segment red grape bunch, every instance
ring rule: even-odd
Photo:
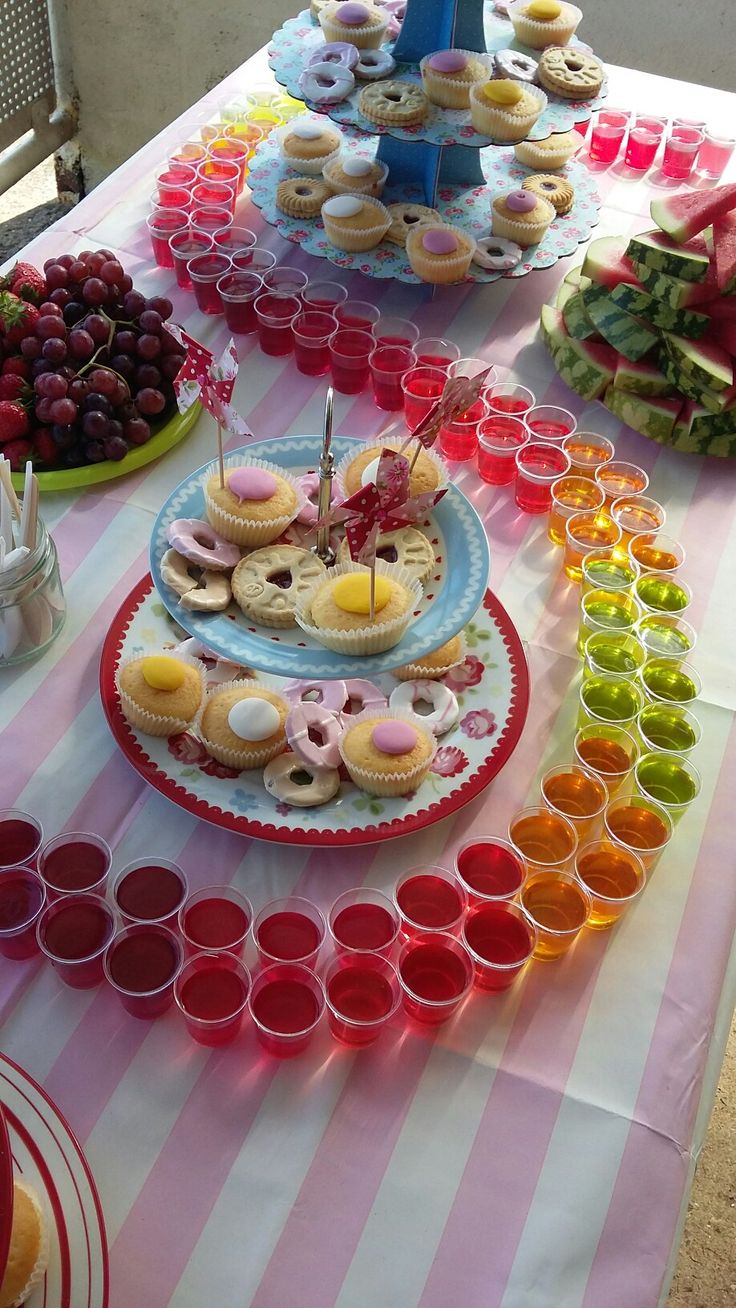
[[[20,309],[9,303],[17,298],[0,290],[0,345],[4,358],[0,378],[0,396],[6,371],[15,377],[13,407],[27,412],[27,431],[18,439],[18,425],[7,427],[13,438],[4,445],[2,415],[0,411],[0,446],[15,468],[29,457],[40,467],[70,467],[124,458],[131,447],[145,444],[152,436],[152,424],[162,422],[175,405],[173,381],[184,361],[184,350],[165,327],[174,306],[163,296],[147,298],[133,288],[132,280],[112,251],[104,249],[63,255],[44,263],[45,300],[37,306],[18,301]]]

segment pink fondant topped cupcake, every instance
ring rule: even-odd
[[[329,3],[320,11],[319,20],[326,42],[347,42],[359,49],[374,49],[379,47],[384,38],[388,24],[388,15],[376,5],[360,0],[343,0],[339,3]]]
[[[413,270],[422,280],[436,284],[447,284],[463,280],[467,274],[475,248],[475,240],[461,229],[449,224],[419,225],[408,233],[406,245],[407,256]]]
[[[420,62],[420,69],[424,90],[429,100],[438,106],[453,109],[469,108],[469,86],[486,81],[489,75],[489,66],[481,54],[455,49],[448,49],[425,56]]]

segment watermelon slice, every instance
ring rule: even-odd
[[[736,290],[736,211],[732,211],[715,220],[713,226],[714,248],[714,257],[717,284],[722,294],[728,294]]]
[[[606,391],[603,402],[608,409],[636,431],[662,444],[668,444],[672,437],[674,426],[682,406],[681,399],[653,398],[634,394],[611,386]]]
[[[625,254],[627,244],[626,237],[599,237],[591,243],[587,250],[582,267],[582,274],[596,283],[610,288],[622,282],[639,285],[635,271],[631,262]]]
[[[590,278],[583,276],[581,266],[570,270],[565,276],[564,283],[572,285],[577,289],[583,289],[583,287],[590,284]]]
[[[713,319],[736,322],[736,293],[731,295],[719,296],[709,301],[704,311]]]
[[[674,425],[671,443],[673,447],[684,453],[700,453],[698,437],[692,435],[692,424],[695,416],[705,413],[704,408],[689,400],[684,404],[679,416]]]
[[[568,335],[561,309],[546,304],[541,307],[540,322],[542,338],[548,350],[553,357],[557,347],[567,339]]]
[[[705,314],[686,309],[674,309],[647,292],[625,283],[621,283],[610,291],[611,300],[620,307],[658,329],[672,332],[695,339],[703,336],[708,329],[710,320]]]
[[[653,231],[639,234],[630,239],[626,252],[628,257],[641,263],[655,270],[679,277],[687,281],[699,282],[705,279],[709,263],[709,253],[704,239],[699,236],[686,244],[677,244],[661,232]]]
[[[586,309],[587,300],[583,297],[607,298],[608,292],[604,287],[592,285],[584,291],[577,291],[561,306],[566,327],[571,337],[582,340],[598,335],[597,328],[591,320]]]
[[[658,197],[650,202],[651,217],[659,228],[677,242],[684,242],[694,237],[736,207],[736,183],[718,187],[709,191],[686,191],[673,196]]]
[[[643,289],[647,290],[654,298],[661,300],[673,309],[679,309],[709,301],[713,295],[718,293],[714,282],[694,283],[656,271],[636,262],[633,266]]]
[[[704,385],[695,379],[671,357],[663,350],[660,357],[660,364],[663,375],[680,394],[702,406],[708,412],[718,413],[723,411],[731,402],[736,394],[734,387],[718,392]]]
[[[732,358],[719,346],[707,341],[692,341],[680,336],[665,333],[664,342],[667,351],[677,364],[696,382],[715,391],[724,391],[734,385],[734,370]]]
[[[582,300],[589,318],[598,332],[611,346],[628,359],[635,361],[640,359],[658,344],[658,337],[653,330],[613,303],[609,292],[603,288],[595,286],[581,292]]]
[[[736,357],[736,318],[732,321],[711,318],[708,333],[708,339],[721,346],[731,357]]]
[[[631,362],[620,355],[618,362],[613,384],[618,389],[626,390],[637,394],[655,396],[667,396],[672,394],[674,389],[662,370],[655,364],[648,361]]]

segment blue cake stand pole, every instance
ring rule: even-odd
[[[389,167],[389,178],[400,180],[402,188],[408,185],[416,187],[421,194],[421,202],[435,208],[438,190],[444,185],[459,186],[469,189],[485,186],[485,180],[480,161],[480,151],[479,147],[453,146],[442,147],[424,142],[407,142],[384,135],[380,139],[376,157]]]
[[[393,56],[399,62],[418,63],[421,58],[428,54],[452,47],[477,52],[486,52],[483,15],[483,0],[409,0],[400,33],[393,47]]]

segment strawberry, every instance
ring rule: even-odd
[[[31,366],[30,361],[22,356],[16,355],[12,355],[5,359],[0,369],[0,376],[15,375],[20,377],[25,380],[29,381],[31,377]]]
[[[16,402],[3,400],[0,404],[0,446],[26,436],[29,429],[29,418],[23,406]]]
[[[0,375],[0,401],[15,400],[23,401],[30,398],[30,390],[23,377],[13,372],[10,372]]]
[[[32,446],[30,441],[26,439],[18,439],[9,442],[4,446],[3,453],[10,462],[11,472],[21,472],[24,470],[26,461],[30,456],[32,452]]]
[[[39,316],[38,308],[25,302],[11,292],[3,291],[0,294],[0,332],[4,332],[6,345],[11,344],[17,345],[26,336],[32,333]]]
[[[27,262],[18,262],[2,280],[2,288],[8,290],[23,300],[30,303],[39,304],[46,299],[47,291],[46,282],[42,274],[31,264]]]
[[[55,443],[48,428],[41,428],[36,430],[33,437],[33,449],[32,456],[34,463],[42,463],[46,466],[53,466],[58,463],[61,452]]]

